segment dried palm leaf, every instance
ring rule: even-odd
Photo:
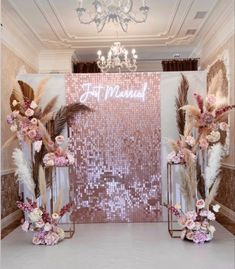
[[[59,194],[56,201],[55,205],[53,209],[53,211],[59,214],[60,211],[62,207],[63,193],[63,189],[61,188],[59,192]]]
[[[58,96],[56,96],[52,98],[47,104],[44,109],[42,113],[42,117],[46,116],[48,113],[52,112],[52,111],[54,108],[58,99]]]
[[[50,78],[45,78],[47,79],[43,79],[39,84],[36,90],[35,89],[35,93],[34,96],[35,94],[34,100],[37,104],[39,103],[44,92],[46,83],[47,83]]]
[[[47,150],[50,151],[50,147],[49,149],[48,145],[51,140],[51,137],[49,133],[46,128],[40,120],[38,122],[38,126],[42,135],[42,140]]]
[[[9,146],[15,141],[17,140],[17,135],[15,134],[11,136],[3,145],[1,149],[2,150],[3,150]]]
[[[34,100],[34,92],[32,88],[26,83],[22,81],[18,81],[19,84],[24,98],[24,100],[30,102]]]
[[[206,208],[209,208],[209,206],[216,196],[218,191],[219,186],[221,179],[219,176],[215,181],[210,191],[208,196],[207,196],[205,200]]]
[[[185,111],[180,109],[182,107],[188,104],[187,96],[188,94],[189,86],[188,81],[184,75],[182,73],[181,75],[182,77],[180,85],[178,88],[178,97],[175,98],[176,116],[177,126],[179,134],[183,135],[184,131],[185,123]]]
[[[189,116],[191,116],[197,119],[199,118],[201,114],[199,109],[191,105],[186,105],[184,106],[179,109],[186,110],[189,114]]]
[[[65,127],[66,123],[77,113],[91,112],[92,110],[87,106],[83,104],[79,103],[75,103],[70,105],[62,107],[56,114],[54,120],[54,130],[52,136],[52,137],[54,140],[56,136],[60,135]]]
[[[42,206],[45,207],[46,207],[47,199],[46,191],[46,187],[45,172],[42,166],[40,164],[39,171],[39,189],[41,197],[42,202]]]
[[[53,116],[55,112],[51,112],[47,113],[44,117],[43,115],[40,120],[44,125],[51,120],[52,120]]]

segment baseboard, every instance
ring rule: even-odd
[[[3,229],[10,225],[11,224],[15,221],[20,219],[22,217],[22,213],[21,210],[17,209],[19,210],[17,210],[5,217],[6,218],[1,219],[1,229]]]
[[[220,205],[221,207],[219,212],[225,216],[232,221],[235,222],[235,212],[232,210],[223,205],[216,201],[215,202],[215,203]]]

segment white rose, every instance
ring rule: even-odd
[[[53,213],[52,215],[52,219],[57,220],[60,218],[59,214],[57,213]]]
[[[35,101],[32,101],[30,105],[31,108],[33,109],[37,108],[38,105],[37,105]]]
[[[198,209],[201,209],[205,207],[205,201],[203,199],[199,199],[198,201],[197,199],[196,206]]]
[[[18,104],[17,100],[13,100],[12,104],[14,107]]]
[[[42,228],[44,225],[44,221],[41,219],[35,223],[35,226],[38,228]]]
[[[220,140],[220,132],[218,131],[213,131],[208,135],[206,136],[207,140],[212,143],[216,142]]]
[[[40,220],[43,213],[39,208],[35,208],[29,213],[29,217],[32,222],[36,222]]]
[[[186,227],[191,230],[195,227],[195,222],[191,220],[187,220],[186,223]]]
[[[17,125],[13,124],[15,125],[11,125],[10,129],[12,132],[16,132],[17,130]]]
[[[52,229],[52,225],[51,224],[47,222],[44,226],[44,230],[46,231],[50,231]]]
[[[42,140],[40,140],[35,142],[34,141],[33,145],[36,152],[40,152],[42,145]]]
[[[209,231],[212,236],[216,230],[214,226],[212,225],[211,224],[208,228]]]
[[[221,206],[217,204],[215,206],[214,204],[212,208],[214,212],[219,212],[219,210]]]

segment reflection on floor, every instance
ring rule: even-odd
[[[138,224],[91,224],[77,225],[75,234],[73,238],[65,241],[54,247],[34,246],[30,243],[32,234],[28,233],[23,233],[19,227],[2,240],[2,265],[4,269],[11,269],[20,268],[29,269],[33,268],[68,269],[78,268],[85,269],[154,269],[158,268],[167,269],[173,268],[190,269],[198,268],[207,269],[234,269],[234,236],[218,223],[216,223],[216,233],[215,238],[212,242],[202,245],[198,245],[178,239],[171,239],[168,234],[166,223],[142,223]]]

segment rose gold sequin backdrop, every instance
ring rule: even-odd
[[[90,86],[99,85],[103,87],[119,85],[121,91],[130,90],[142,91],[145,81],[147,86],[144,100],[140,98],[119,98],[112,97],[105,98],[105,88],[100,89],[99,94],[93,92],[84,103],[95,110],[91,114],[77,115],[71,123],[71,135],[69,145],[70,150],[75,153],[76,165],[76,175],[73,181],[75,189],[75,209],[72,215],[77,223],[114,222],[152,222],[161,220],[162,214],[160,203],[161,199],[161,186],[160,145],[161,132],[160,125],[160,75],[156,73],[128,73],[124,74],[67,74],[65,79],[67,104],[78,102],[86,90],[82,85],[90,82]]]

